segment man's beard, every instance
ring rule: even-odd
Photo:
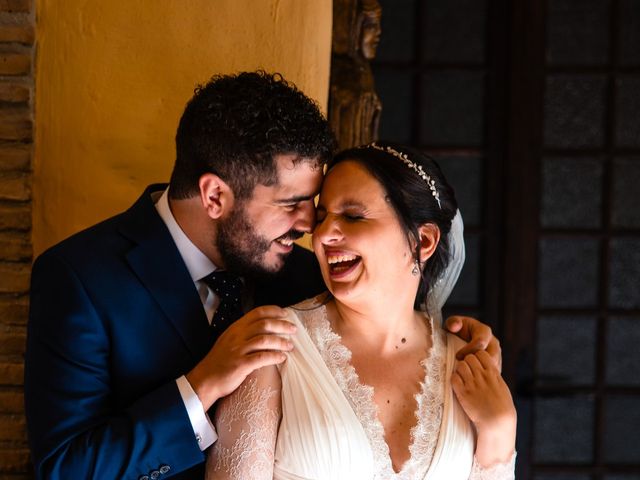
[[[219,226],[217,240],[217,247],[227,271],[250,278],[258,278],[272,276],[278,273],[283,267],[288,254],[279,252],[280,261],[272,265],[266,264],[266,257],[272,242],[259,234],[247,218],[247,214],[242,206],[236,206],[227,219],[221,222]],[[301,237],[304,233],[293,230],[290,231],[278,238],[285,238],[296,239]]]

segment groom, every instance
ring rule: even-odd
[[[333,141],[329,127],[315,104],[279,76],[260,72],[216,77],[197,90],[182,114],[176,137],[176,161],[169,185],[151,185],[129,210],[75,235],[48,250],[35,261],[32,274],[31,305],[25,366],[25,398],[29,439],[37,478],[58,479],[202,479],[204,452],[217,438],[207,412],[219,398],[229,394],[256,368],[282,362],[292,345],[282,337],[294,331],[279,309],[325,290],[313,255],[292,242],[314,227],[313,199],[320,189],[323,165],[332,153]],[[489,329],[472,319],[462,318],[463,335],[498,349]]]

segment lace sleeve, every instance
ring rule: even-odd
[[[250,478],[256,480],[273,478],[274,453],[279,422],[281,414],[281,380],[277,370],[274,366],[263,368],[251,374],[236,391],[224,399],[218,407],[216,414],[216,427],[219,438],[210,449],[206,469],[206,480]]]
[[[515,480],[515,465],[516,453],[514,452],[509,460],[505,463],[499,463],[487,468],[484,468],[480,466],[474,455],[472,470],[469,480]]]

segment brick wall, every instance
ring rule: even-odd
[[[32,253],[31,243],[31,169],[33,126],[33,90],[34,16],[32,0],[0,0],[0,480],[18,480],[31,478],[23,408],[23,361],[28,303],[27,294]]]

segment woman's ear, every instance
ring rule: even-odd
[[[422,264],[428,260],[433,254],[439,242],[440,236],[440,231],[438,225],[431,223],[426,223],[419,227],[418,231],[420,244],[419,252],[420,256],[420,263]]]
[[[234,195],[229,185],[216,175],[212,173],[206,173],[201,176],[199,180],[200,199],[203,207],[211,219],[219,219],[232,210],[234,201]]]

